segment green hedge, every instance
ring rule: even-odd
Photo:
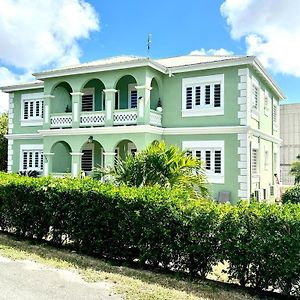
[[[72,179],[32,178],[0,173],[0,226],[2,230],[12,231],[19,235],[41,239],[47,239],[56,244],[69,243],[73,248],[86,253],[91,253],[113,259],[120,259],[128,261],[137,261],[141,264],[148,264],[204,277],[217,262],[227,261],[229,266],[227,271],[232,279],[238,280],[240,284],[262,289],[278,289],[287,294],[299,295],[300,269],[300,206],[293,204],[278,206],[255,203],[251,204],[242,203],[236,206],[216,204],[211,202],[202,202],[189,199],[187,193],[177,190],[165,190],[157,187],[149,188],[137,188],[119,187],[100,183],[88,178],[82,180]]]
[[[291,187],[286,190],[282,196],[282,202],[285,203],[300,203],[300,184],[298,184],[296,185]]]

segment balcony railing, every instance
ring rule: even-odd
[[[105,112],[82,112],[80,116],[80,126],[105,126]]]
[[[50,121],[50,127],[53,128],[59,128],[72,127],[72,113],[54,113],[56,114],[51,114]]]
[[[89,127],[112,126],[110,125],[106,125],[106,111],[93,111],[91,112],[81,112],[79,118],[80,123],[79,127]],[[122,109],[113,111],[113,126],[132,125],[137,125],[138,117],[138,113],[137,109]],[[55,113],[50,115],[50,128],[71,128],[73,125],[73,118],[72,113]],[[153,126],[162,127],[162,113],[154,110],[150,110],[150,120],[149,124]]]
[[[137,110],[135,109],[121,109],[123,110],[118,110],[114,111],[113,120],[113,124],[116,125],[136,125],[137,123]]]
[[[150,125],[161,127],[162,125],[162,114],[161,112],[153,111],[155,110],[150,110]]]

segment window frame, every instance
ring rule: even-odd
[[[273,129],[274,131],[278,131],[279,127],[279,106],[276,100],[273,97],[272,110],[272,117]],[[274,107],[276,107],[276,118],[275,120]]]
[[[224,115],[224,74],[217,74],[215,75],[204,76],[184,78],[182,80],[182,117],[201,116]],[[220,106],[216,107],[214,105],[214,96],[215,90],[214,86],[220,83]],[[192,108],[187,110],[186,106],[186,92],[187,88],[192,88]],[[200,86],[200,105],[196,105],[196,87]],[[210,103],[206,105],[206,93],[206,86],[210,86]]]
[[[93,88],[84,88],[82,91],[83,94],[85,94],[81,96],[83,97],[84,96],[92,95],[92,111],[84,111],[82,106],[82,102],[81,105],[81,112],[94,112],[95,110],[95,88],[91,87]]]
[[[43,172],[44,166],[44,159],[43,154],[44,156],[43,149],[43,144],[25,144],[21,145],[20,146],[20,163],[19,170],[22,171],[27,171],[34,170],[39,172]],[[33,153],[32,161],[34,162],[35,160],[35,153],[39,153],[39,160],[38,164],[39,166],[38,168],[34,167],[26,167],[28,168],[24,169],[24,154],[26,152],[28,153],[31,152]],[[42,158],[43,160],[43,165],[42,162]],[[27,164],[28,166],[28,161]]]
[[[251,117],[256,120],[259,121],[260,102],[260,89],[259,82],[253,77],[252,76],[251,91]],[[257,108],[254,104],[254,88],[257,89]]]
[[[84,150],[91,150],[92,152],[92,169],[90,171],[86,171],[82,169],[82,162],[83,154],[81,157],[81,162],[80,160],[81,165],[81,169],[87,174],[89,174],[93,171],[94,165],[94,143],[89,143],[85,144],[85,145],[82,150],[82,154]]]
[[[34,93],[22,94],[21,97],[21,117],[20,115],[21,126],[41,126],[43,125],[44,113],[44,93],[40,92],[38,93]],[[25,102],[28,102],[28,118],[26,119],[24,118],[25,108]],[[31,118],[30,116],[30,102],[33,102],[33,114],[34,114]],[[39,102],[39,116],[36,116],[36,103]]]
[[[130,83],[132,84],[128,84],[128,108],[131,109],[137,109],[138,103],[138,92],[136,88],[136,85],[138,84],[134,83]],[[136,91],[137,93],[137,100],[136,107],[132,107],[131,98],[131,93],[132,91]]]
[[[209,151],[212,153],[210,154],[211,160],[211,169],[214,169],[215,163],[215,151],[221,151],[221,172],[219,173],[215,173],[206,169],[205,170],[209,183],[224,184],[225,180],[225,153],[224,140],[211,140],[209,141],[183,141],[182,144],[182,149],[186,151],[192,152],[192,156],[196,156],[196,151],[201,151],[201,158],[202,157],[202,153],[206,153],[204,152]],[[205,162],[205,159],[202,158],[200,159]]]
[[[264,101],[264,113],[266,117],[267,115],[267,118],[270,114],[270,107],[271,99],[269,95],[268,91],[265,90]]]

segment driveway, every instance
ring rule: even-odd
[[[27,300],[55,300],[59,299],[86,300],[102,299],[121,300],[120,296],[112,295],[110,291],[112,284],[107,282],[87,283],[77,274],[71,271],[55,269],[30,261],[14,261],[0,256],[0,299]]]

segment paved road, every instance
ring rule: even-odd
[[[13,261],[3,257],[0,257],[0,298],[5,300],[9,299],[18,300],[56,300],[60,299],[85,300],[107,300],[121,300],[121,298],[110,293],[111,284],[106,282],[88,283],[82,280],[79,275],[71,271],[54,269],[46,266],[29,261]]]

